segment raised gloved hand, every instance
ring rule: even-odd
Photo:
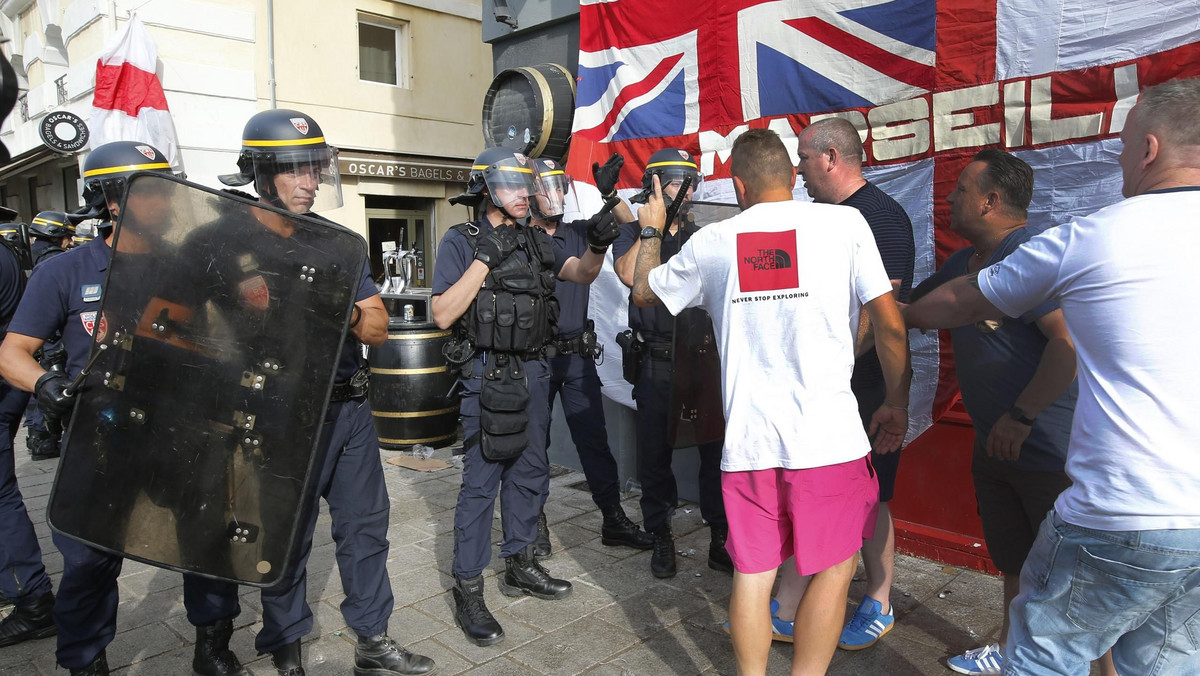
[[[619,198],[613,196],[601,210],[587,221],[586,238],[589,245],[596,253],[601,253],[614,241],[619,237],[619,225],[610,211],[619,203]]]
[[[623,156],[615,152],[602,166],[598,163],[593,163],[592,172],[596,187],[606,199],[611,198],[615,193],[615,188],[624,160]]]
[[[474,258],[483,262],[492,270],[517,248],[518,242],[515,228],[510,226],[500,226],[492,229],[489,233],[478,240],[476,245]]]
[[[61,419],[68,415],[74,407],[75,397],[64,392],[72,381],[64,373],[52,370],[45,373],[37,380],[34,388],[37,398],[38,406],[47,418]]]

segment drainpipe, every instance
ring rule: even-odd
[[[277,106],[276,95],[275,64],[274,39],[274,29],[273,0],[267,0],[267,17],[268,79],[270,103],[270,108],[274,110]]]

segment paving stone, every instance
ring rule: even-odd
[[[679,622],[708,606],[708,602],[697,596],[686,594],[680,594],[668,587],[658,586],[646,589],[643,593],[623,599],[596,612],[592,615],[627,630],[642,638],[647,637]]]
[[[550,601],[526,597],[510,605],[506,612],[544,632],[551,632],[556,630],[613,603],[615,599],[606,591],[582,582],[574,585],[571,596],[562,599]]]
[[[725,661],[732,653],[732,644],[728,639],[722,640],[713,633],[688,623],[681,623],[654,635],[619,655],[634,674],[698,674],[710,668],[713,663]]]
[[[493,615],[504,630],[504,638],[499,644],[481,647],[470,642],[459,627],[455,626],[442,632],[436,637],[438,642],[475,664],[482,664],[508,653],[544,635],[541,631],[526,624],[504,610],[493,610]]]
[[[474,676],[527,676],[533,673],[530,669],[505,657],[499,657],[462,673],[465,675]]]
[[[511,658],[541,674],[565,675],[581,673],[635,643],[637,639],[633,634],[594,617],[586,617],[541,637],[509,654]],[[674,673],[670,670],[663,670],[661,674]]]
[[[178,634],[159,622],[116,634],[115,638],[107,647],[107,661],[112,670],[168,652],[185,644]]]

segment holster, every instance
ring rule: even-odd
[[[480,451],[486,459],[493,461],[509,460],[518,457],[527,447],[526,429],[528,421],[529,389],[523,361],[506,354],[490,352],[486,355],[479,398],[480,404]]]
[[[645,343],[638,338],[631,328],[616,335],[616,341],[622,352],[623,377],[628,383],[636,385],[640,376],[641,366],[641,356],[645,349]]]

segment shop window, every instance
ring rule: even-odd
[[[381,20],[369,20],[361,16],[358,23],[359,43],[359,70],[360,80],[405,87],[408,85],[406,50],[408,29],[408,23],[392,23]]]

